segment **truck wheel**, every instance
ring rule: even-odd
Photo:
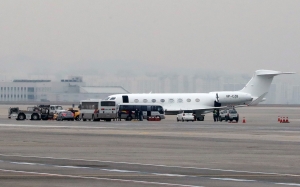
[[[80,120],[79,116],[76,116],[75,120],[77,121],[81,121]]]
[[[179,119],[177,117],[177,122],[179,122]]]
[[[37,114],[33,114],[31,118],[33,120],[39,120],[39,118]]]
[[[83,121],[87,121],[87,119],[83,119]]]
[[[126,121],[131,121],[132,119],[132,117],[128,116],[126,119]]]
[[[182,117],[182,122],[184,122],[184,119]]]
[[[17,119],[20,120],[25,120],[25,115],[24,114],[20,114],[20,116],[19,114]]]

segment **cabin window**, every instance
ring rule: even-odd
[[[195,99],[196,102],[200,102],[200,99],[198,98]]]
[[[173,103],[174,101],[174,99],[169,99],[169,103]]]
[[[191,102],[191,98],[190,100],[188,97],[187,102]]]
[[[155,103],[156,101],[156,99],[152,99],[152,102]]]
[[[143,99],[143,102],[146,103],[149,101],[147,99]]]
[[[183,101],[180,97],[177,101],[178,103],[182,103]]]
[[[165,102],[165,99],[161,99],[160,102],[163,102],[161,103]]]
[[[117,97],[112,97],[108,100],[115,100],[116,98]]]
[[[137,103],[140,101],[137,99],[135,99],[134,102]]]

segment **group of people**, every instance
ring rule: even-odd
[[[213,116],[214,122],[219,121],[219,115],[220,117],[219,110],[215,109],[214,109],[213,114]]]
[[[139,121],[143,121],[143,112],[140,110],[136,109],[135,112],[135,119]]]

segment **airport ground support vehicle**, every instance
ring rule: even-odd
[[[165,119],[165,117],[164,110],[162,106],[158,104],[148,103],[122,103],[118,105],[118,111],[120,111],[121,119],[125,119],[126,121],[130,121],[133,119],[138,119],[138,117],[136,115],[136,111],[142,112],[142,116],[144,120],[145,119],[149,120],[149,117],[156,117],[161,119]]]
[[[229,109],[228,114],[228,119],[231,123],[234,119],[237,123],[239,120],[239,115],[235,109]]]
[[[8,117],[9,119],[13,118],[17,118],[18,113],[19,109],[19,107],[10,107],[8,110]]]
[[[186,121],[190,121],[194,122],[195,118],[195,117],[192,110],[181,110],[177,115],[177,122],[182,121],[182,122]]]
[[[117,118],[117,109],[116,102],[114,101],[94,100],[82,100],[80,103],[80,119],[84,120],[82,121],[88,121],[86,120],[93,121],[98,121],[102,120],[106,121],[110,121]]]
[[[228,114],[229,110],[227,109],[220,111],[219,117],[219,121],[222,122],[223,120],[228,121]]]
[[[17,116],[16,120],[23,120],[27,119],[32,120],[44,120],[53,119],[53,114],[54,113],[50,112],[49,107],[51,105],[38,105],[40,106],[27,107],[27,110],[18,110]]]
[[[80,111],[76,109],[70,108],[66,111],[69,111],[73,113],[74,117],[74,118],[76,121],[80,121]]]
[[[74,114],[70,111],[61,111],[63,112],[59,112],[56,118],[57,121],[63,121],[65,120],[70,121],[74,121]]]
[[[61,105],[48,105],[49,107],[50,112],[54,113],[58,113],[64,111],[65,111]]]

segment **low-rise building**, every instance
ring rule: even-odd
[[[73,76],[66,79],[62,79],[59,83],[58,81],[44,80],[15,80],[8,82],[0,82],[0,101],[37,101],[58,101],[73,102],[77,102],[81,100],[94,98],[97,99],[101,99],[113,94],[130,93],[121,86],[104,86],[94,87],[86,86],[86,82],[83,82],[82,77]]]

